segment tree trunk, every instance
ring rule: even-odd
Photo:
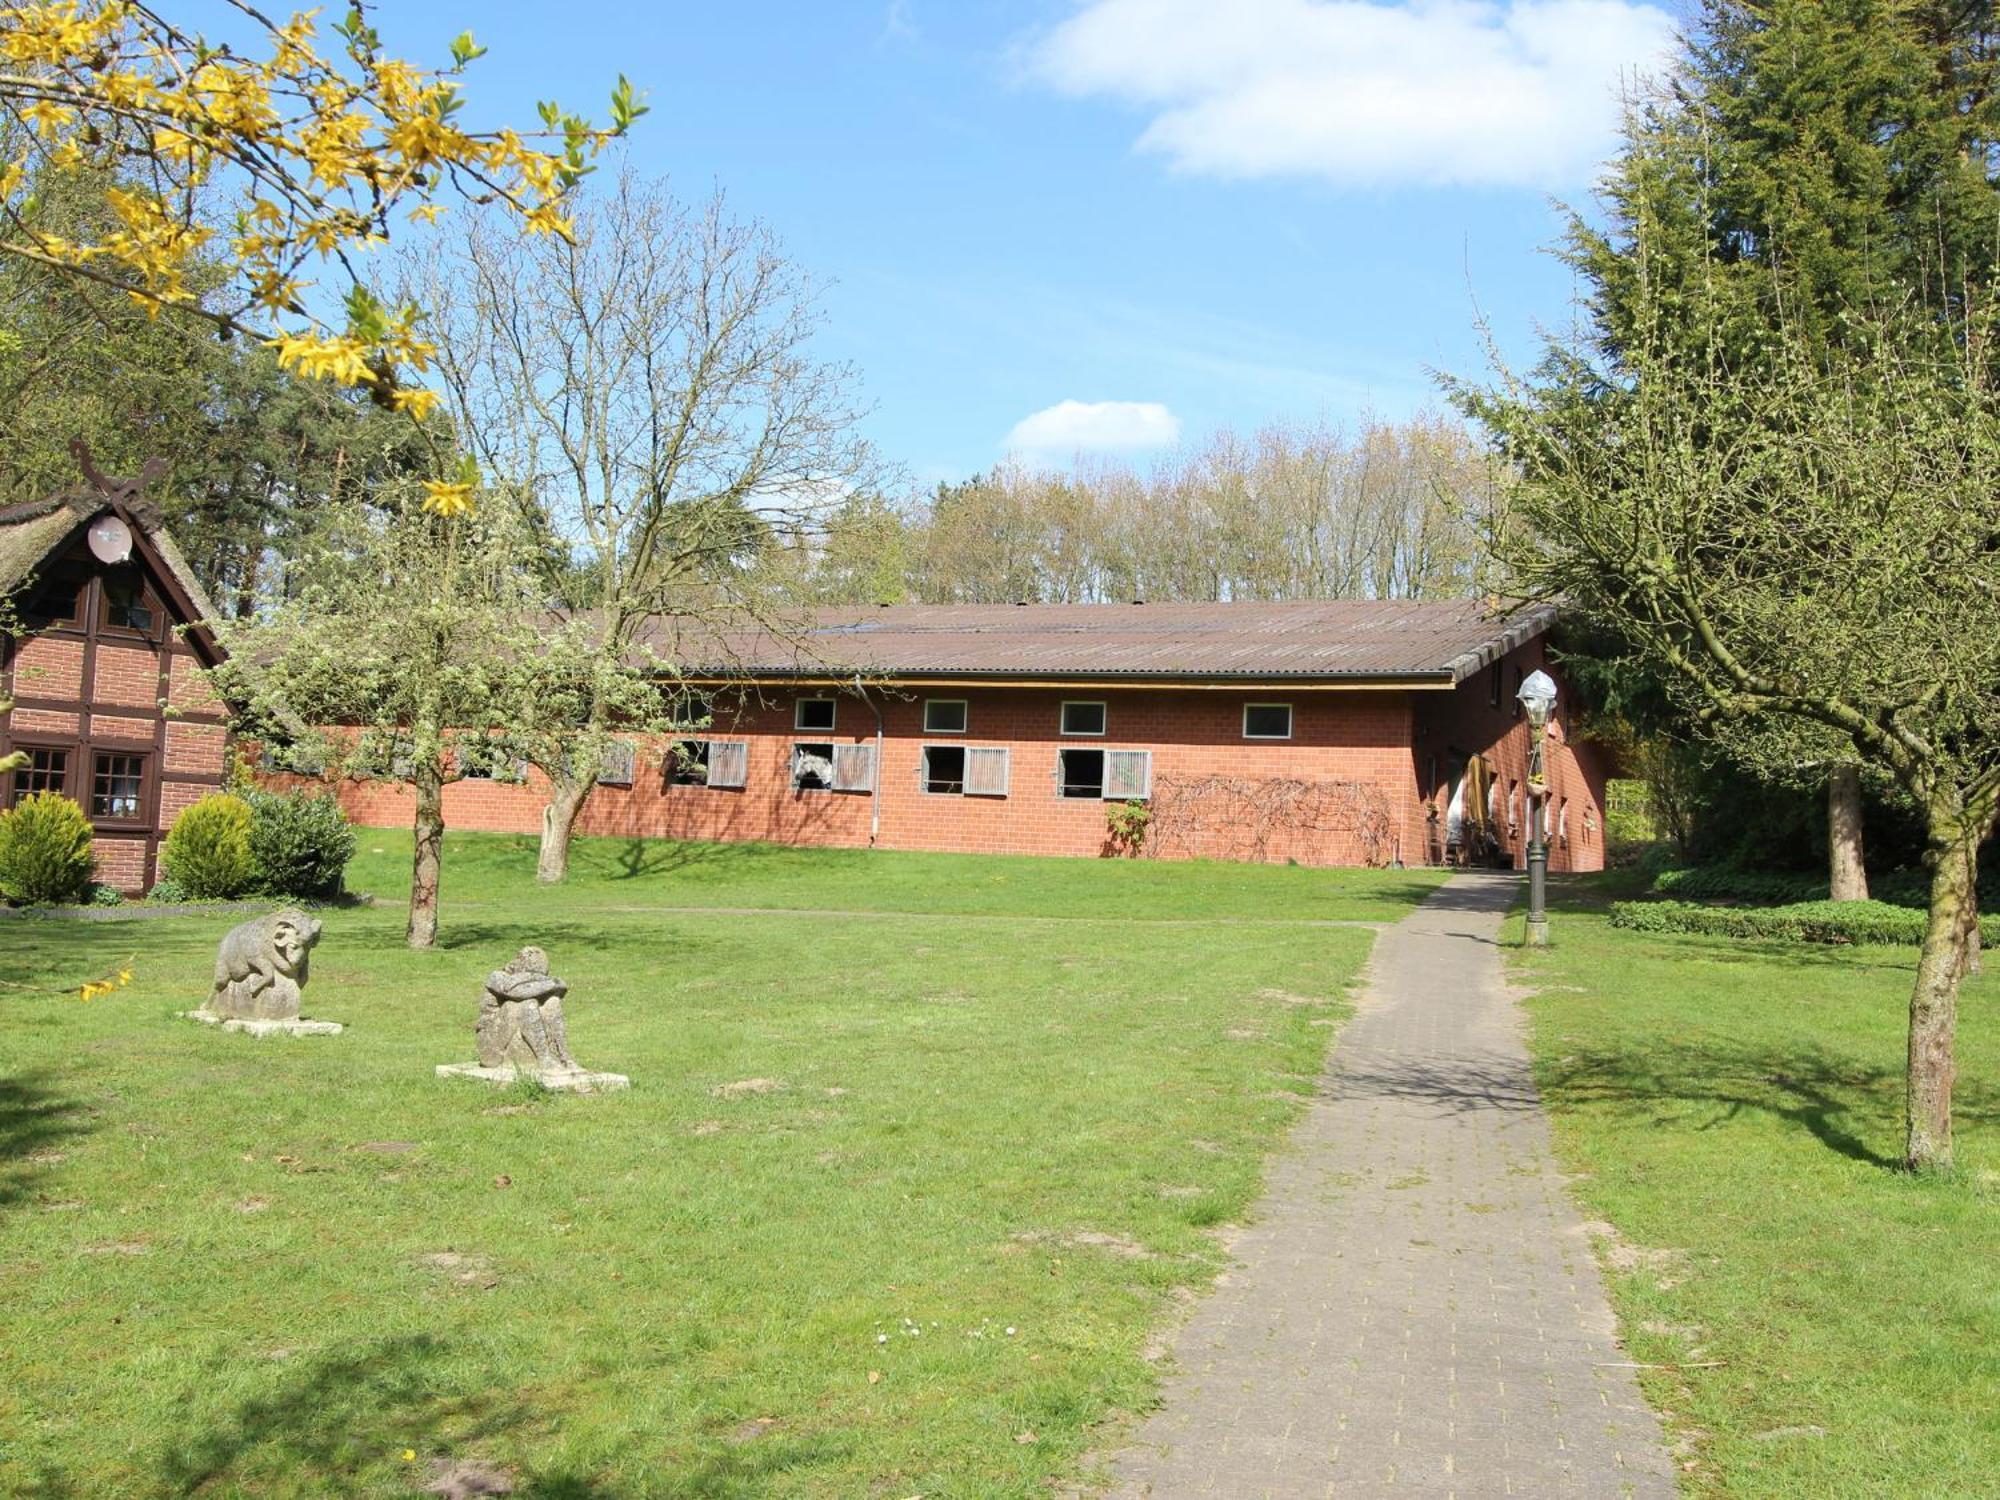
[[[1970,842],[1955,822],[1941,828],[1934,817],[1930,843],[1932,870],[1929,915],[1910,1004],[1906,1083],[1906,1164],[1913,1170],[1948,1168],[1952,1164],[1951,1099],[1955,1076],[1954,1044],[1958,988],[1965,959],[1965,915],[1972,896]]]
[[[559,883],[567,876],[571,841],[575,823],[595,782],[559,778],[552,781],[548,799],[543,808],[536,880],[545,883]]]
[[[1962,916],[1961,976],[1982,974],[1983,969],[1982,961],[1983,945],[1979,921],[1978,869],[1977,847],[1969,842],[1966,853],[1968,889]]]
[[[437,917],[444,821],[442,803],[443,779],[435,765],[421,764],[415,770],[416,809],[414,826],[415,844],[406,942],[410,948],[425,949],[435,946],[438,922]]]
[[[1868,899],[1869,893],[1863,857],[1862,793],[1858,766],[1836,765],[1828,776],[1828,832],[1830,859],[1830,898],[1835,901],[1860,901]]]

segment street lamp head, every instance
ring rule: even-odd
[[[1538,670],[1528,676],[1520,685],[1517,696],[1525,711],[1531,726],[1538,730],[1547,725],[1557,698],[1556,684],[1545,672]]]

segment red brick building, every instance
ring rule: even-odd
[[[34,791],[57,790],[81,803],[92,820],[98,880],[128,893],[148,889],[156,877],[159,843],[181,810],[222,785],[227,734],[223,710],[209,691],[203,670],[218,661],[216,643],[201,622],[214,617],[197,581],[136,482],[106,481],[40,501],[0,509],[0,595],[9,609],[0,629],[0,697],[12,696],[14,707],[0,717],[0,754],[22,750],[30,763],[4,778],[6,805]]]
[[[707,724],[688,733],[682,755],[634,742],[585,804],[578,831],[595,834],[1086,856],[1119,852],[1108,831],[1106,804],[1141,799],[1151,808],[1147,855],[1296,861],[1303,864],[1520,863],[1525,844],[1527,728],[1513,694],[1527,672],[1546,668],[1546,608],[1497,619],[1479,604],[1338,601],[1288,604],[912,606],[827,611],[796,637],[754,632],[698,648],[660,641],[665,656],[730,662],[708,668]],[[1597,870],[1603,859],[1604,764],[1591,746],[1566,736],[1567,706],[1559,704],[1549,750],[1551,868]],[[445,788],[447,826],[529,833],[539,829],[542,783],[532,771],[523,782],[466,779]],[[358,823],[408,827],[409,790],[390,782],[345,782],[340,796]]]

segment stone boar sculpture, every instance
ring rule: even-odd
[[[309,953],[321,937],[321,922],[294,908],[284,908],[244,923],[224,935],[217,953],[213,989],[204,1011],[221,1020],[291,1021],[300,1018],[301,992],[309,977]]]

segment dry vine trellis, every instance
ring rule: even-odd
[[[1151,857],[1194,857],[1259,860],[1271,857],[1274,844],[1280,854],[1298,853],[1309,840],[1341,835],[1351,839],[1367,865],[1384,865],[1395,855],[1390,800],[1377,788],[1361,782],[1298,778],[1250,778],[1214,775],[1193,777],[1160,777],[1153,790],[1153,816],[1144,852]]]

